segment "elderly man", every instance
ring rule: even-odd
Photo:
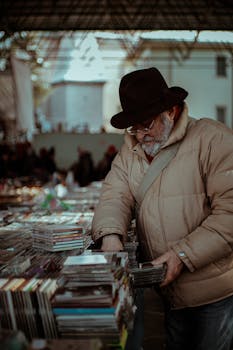
[[[167,272],[165,278],[159,289],[165,303],[166,350],[231,350],[233,345],[233,186],[233,138],[232,131],[220,123],[209,119],[194,120],[188,116],[188,107],[184,101],[188,94],[185,90],[179,87],[169,87],[161,74],[155,67],[132,72],[124,76],[121,81],[119,91],[123,111],[112,117],[111,124],[118,129],[126,129],[124,145],[114,160],[110,171],[105,179],[99,204],[96,210],[92,227],[94,241],[102,240],[102,251],[122,250],[127,230],[136,206],[137,227],[140,243],[147,260],[155,264],[167,263]],[[146,188],[142,194],[142,187]]]

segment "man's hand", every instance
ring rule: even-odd
[[[103,237],[102,242],[101,250],[103,251],[110,252],[117,251],[121,251],[123,250],[123,246],[121,241],[119,237],[119,235],[115,234],[111,234]]]
[[[156,259],[151,262],[154,266],[159,265],[165,263],[167,264],[167,272],[164,281],[160,284],[160,288],[167,285],[177,278],[180,274],[184,266],[184,265],[181,259],[177,256],[175,252],[171,250],[170,250],[165,253]]]

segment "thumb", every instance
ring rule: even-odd
[[[164,263],[167,261],[167,258],[165,254],[164,254],[159,257],[153,260],[152,263],[154,266],[163,264]]]

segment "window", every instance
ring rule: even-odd
[[[227,66],[226,57],[224,56],[217,56],[216,59],[216,73],[218,77],[226,77],[227,73],[227,68],[226,70]]]
[[[216,109],[216,114],[217,120],[223,123],[227,122],[226,121],[226,107],[224,106],[217,106]]]

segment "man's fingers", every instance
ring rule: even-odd
[[[154,266],[159,265],[160,265],[166,262],[168,260],[163,256],[160,257],[156,259],[151,262]]]
[[[165,286],[169,284],[177,278],[180,274],[183,267],[183,264],[179,257],[171,250],[152,261],[152,263],[154,266],[166,263],[167,267],[167,270],[166,275],[164,280],[160,285],[161,287]]]

